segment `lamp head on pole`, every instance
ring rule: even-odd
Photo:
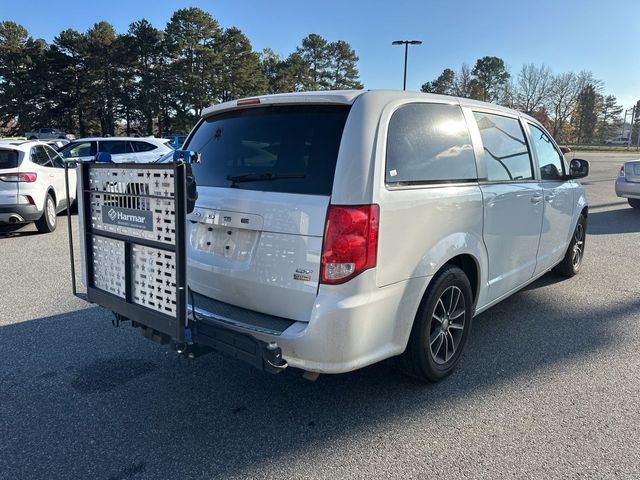
[[[405,44],[412,45],[421,45],[422,43],[422,41],[418,40],[394,40],[396,41],[392,41],[392,45],[401,45]]]

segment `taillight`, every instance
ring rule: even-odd
[[[324,238],[320,279],[321,283],[332,284],[344,283],[364,271],[376,266],[379,216],[379,205],[346,206],[330,205],[328,210]]]
[[[620,169],[619,174],[620,177],[625,176],[624,164],[623,164]]]
[[[37,173],[7,173],[5,174],[0,174],[0,181],[11,182],[22,182],[31,183],[36,181],[37,177]]]

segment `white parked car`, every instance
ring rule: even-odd
[[[438,380],[448,375],[459,361],[474,317],[554,268],[567,277],[577,274],[582,262],[588,209],[584,189],[575,179],[588,175],[588,162],[574,159],[568,166],[558,146],[537,119],[491,104],[445,96],[393,91],[344,91],[275,95],[224,103],[206,109],[183,148],[201,153],[201,163],[193,166],[199,194],[195,209],[188,217],[188,277],[197,324],[247,336],[281,351],[284,364],[312,372],[343,373],[401,354],[410,373],[429,380]]]
[[[76,140],[66,145],[59,150],[61,155],[67,159],[78,159],[84,161],[92,160],[98,152],[106,152],[110,154],[113,162],[116,163],[133,162],[138,163],[149,163],[154,162],[166,154],[174,150],[168,144],[170,140],[151,137],[93,137],[91,138],[84,138]]]
[[[37,139],[43,140],[48,139],[60,139],[71,140],[76,139],[74,135],[63,132],[57,129],[51,128],[41,128],[37,130],[25,133],[25,137],[32,140]]]
[[[76,173],[74,169],[69,169],[70,201],[67,201],[65,186],[64,165],[62,159],[56,151],[44,142],[36,141],[19,141],[17,142],[0,142],[0,223],[22,223],[34,221],[38,231],[45,233],[55,230],[57,223],[57,214],[75,202],[76,194]]]
[[[629,142],[629,137],[627,136],[618,136],[618,137],[607,139],[604,144],[611,145],[627,145]]]

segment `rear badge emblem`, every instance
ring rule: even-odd
[[[296,273],[293,274],[293,276],[294,280],[307,281],[311,281],[311,275],[313,272],[313,270],[300,269],[296,269]]]

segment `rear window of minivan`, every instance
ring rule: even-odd
[[[6,150],[2,149],[4,150],[0,150],[0,169],[18,168],[18,152],[14,150]]]
[[[237,110],[220,114],[204,119],[196,128],[184,148],[201,153],[201,163],[192,167],[198,186],[226,187],[253,190],[305,194],[330,195],[333,187],[333,181],[340,142],[350,106],[295,105],[291,106],[271,106]]]

